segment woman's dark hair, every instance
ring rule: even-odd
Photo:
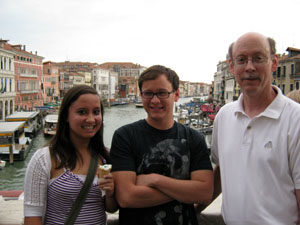
[[[49,148],[50,148],[51,157],[55,160],[57,169],[65,167],[73,170],[76,166],[77,159],[82,160],[82,159],[78,151],[73,144],[70,138],[70,129],[69,125],[68,120],[69,109],[73,102],[75,102],[81,95],[88,94],[98,95],[97,91],[93,87],[85,85],[80,85],[71,88],[67,92],[63,98],[60,108],[59,113],[56,134],[50,142]],[[103,137],[103,122],[104,108],[101,102],[101,112],[102,122],[101,126],[99,130],[91,139],[89,144],[89,148],[91,152],[92,157],[100,157],[100,155],[104,157],[104,159],[108,160],[108,152],[104,146]]]

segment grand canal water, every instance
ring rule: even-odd
[[[26,170],[28,164],[32,156],[36,150],[44,146],[46,146],[50,139],[45,137],[41,131],[33,140],[33,143],[29,153],[24,161],[17,161],[12,165],[7,164],[5,168],[0,171],[0,190],[23,190],[24,186],[24,177]],[[136,121],[140,119],[146,118],[146,113],[143,108],[136,108],[134,104],[130,105],[116,106],[109,108],[105,108],[104,115],[104,142],[107,147],[111,147],[111,142],[112,136],[115,130],[120,127],[126,124]],[[181,98],[177,104],[180,104],[191,100],[191,98]]]

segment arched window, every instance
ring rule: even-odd
[[[3,120],[3,103],[4,102],[0,101],[0,120]]]
[[[13,114],[13,100],[10,100],[10,114]]]
[[[9,109],[8,105],[8,101],[5,101],[5,117],[8,116],[8,109]]]

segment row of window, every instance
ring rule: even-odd
[[[29,95],[27,96],[23,96],[22,98],[22,102],[30,101],[35,100],[39,100],[40,98],[40,96],[39,95],[35,95],[31,96],[33,95]]]
[[[18,67],[17,69],[17,73],[22,74],[37,75],[38,73],[37,69],[28,68],[22,67]]]
[[[21,81],[17,80],[17,91],[34,91],[39,90],[39,85],[37,80],[27,80]]]
[[[13,70],[12,66],[12,62],[11,58],[5,57],[1,57],[0,60],[0,66],[1,70],[6,70],[11,71]]]
[[[58,81],[58,77],[45,77],[47,78],[43,80],[45,80],[45,82],[50,83],[54,83],[52,82],[56,83]]]
[[[56,74],[58,73],[58,69],[56,68],[52,68],[52,71],[49,67],[47,70],[47,74],[50,75],[53,73]],[[51,72],[52,72],[52,73],[51,74]]]
[[[277,78],[284,77],[286,76],[286,66],[284,65],[285,66],[280,67],[282,66],[278,66],[277,70],[274,75],[276,75]],[[290,67],[290,74],[293,75],[296,73],[299,73],[300,71],[300,62],[296,62],[295,64],[291,64]]]
[[[285,84],[280,85],[280,83],[278,86],[282,91],[283,94],[285,94]],[[295,89],[298,90],[299,90],[300,84],[300,82],[295,82]],[[294,89],[294,84],[290,84],[290,88],[289,92],[293,91]]]
[[[13,91],[12,87],[13,89],[12,85],[13,79],[11,78],[1,77],[0,80],[0,93],[8,92],[12,92]]]
[[[11,101],[4,101],[6,102],[0,101],[0,120],[4,120],[4,116],[5,117],[8,115],[13,113],[13,100],[9,100]]]
[[[33,57],[29,57],[17,55],[14,55],[14,59],[17,60],[30,63],[42,64],[42,59],[34,57],[33,55]]]
[[[32,62],[32,58],[21,56],[16,56],[15,54],[14,58],[18,60],[29,62]]]

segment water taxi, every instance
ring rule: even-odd
[[[56,114],[49,114],[51,115],[47,115],[44,120],[43,131],[43,132],[45,136],[50,135],[55,135],[56,133],[56,128],[58,120],[58,115]]]
[[[0,122],[0,159],[5,160],[10,160],[8,161],[12,162],[15,160],[23,160],[25,159],[28,152],[29,147],[31,143],[31,139],[29,137],[25,137],[25,123],[24,121],[20,121],[18,122]]]
[[[42,125],[42,123],[39,116],[39,112],[38,111],[34,111],[32,112],[15,112],[12,114],[6,117],[6,121],[11,122],[21,121],[25,121],[25,136],[28,137],[32,138],[36,136]]]

